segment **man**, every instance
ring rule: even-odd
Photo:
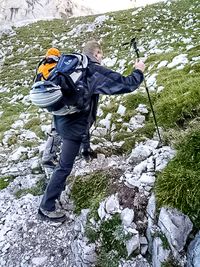
[[[80,82],[82,86],[87,86],[92,93],[88,101],[90,102],[90,110],[63,116],[54,116],[54,119],[56,130],[62,138],[62,145],[59,163],[56,167],[47,186],[38,211],[39,215],[44,219],[53,221],[62,222],[66,220],[65,212],[57,210],[55,205],[65,187],[66,178],[68,177],[72,169],[76,157],[79,152],[81,143],[87,138],[88,131],[88,127],[91,127],[90,123],[95,120],[96,116],[99,94],[113,95],[120,94],[129,93],[137,89],[144,79],[143,74],[145,67],[144,63],[141,61],[135,63],[135,69],[131,75],[125,77],[118,73],[100,65],[103,57],[103,53],[101,47],[97,41],[90,41],[84,47],[83,52],[89,59],[89,64],[87,72],[87,77],[83,78]]]

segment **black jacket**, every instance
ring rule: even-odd
[[[90,96],[88,101],[90,102],[90,110],[69,115],[63,116],[54,116],[55,126],[57,131],[63,139],[67,139],[80,141],[84,139],[88,132],[89,128],[96,119],[97,108],[99,96],[99,94],[114,95],[128,93],[132,92],[137,89],[144,79],[143,74],[140,70],[134,70],[132,74],[126,77],[116,72],[106,68],[102,66],[91,60],[90,59],[86,76],[83,82],[83,86],[87,86]]]

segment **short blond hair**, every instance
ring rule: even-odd
[[[101,45],[95,40],[90,40],[92,41],[88,41],[83,48],[83,53],[87,55],[93,55],[94,53],[97,49],[102,50]]]

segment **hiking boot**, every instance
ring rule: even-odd
[[[44,168],[48,168],[53,169],[56,167],[56,163],[54,161],[50,160],[48,161],[43,161],[42,164]]]
[[[89,161],[91,158],[91,160],[95,158],[97,158],[97,153],[90,148],[86,149],[82,151],[82,155],[86,161]]]
[[[49,211],[45,210],[40,207],[38,211],[38,213],[42,220],[46,220],[56,222],[62,222],[66,221],[67,218],[64,211],[55,210],[53,211]]]

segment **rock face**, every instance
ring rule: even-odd
[[[198,233],[195,237],[195,238],[190,244],[188,248],[188,253],[187,257],[188,255],[187,267],[195,267],[199,266],[200,262],[200,232],[198,232]]]
[[[87,15],[92,13],[91,9],[87,8],[84,4],[82,0],[70,1],[72,0],[15,0],[17,1],[9,0],[2,0],[0,7],[0,24],[4,24],[29,20],[34,20],[48,18],[56,18],[67,17],[72,16]]]

